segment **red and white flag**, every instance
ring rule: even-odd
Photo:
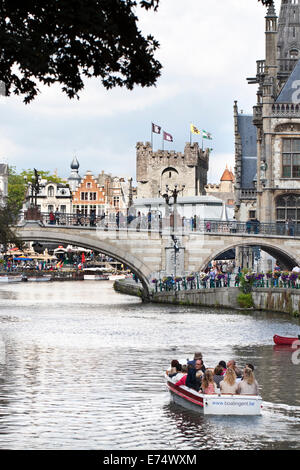
[[[173,142],[173,138],[172,135],[164,131],[163,134],[163,139],[170,142]]]
[[[161,127],[153,123],[152,124],[152,132],[158,134],[162,133],[161,132]]]

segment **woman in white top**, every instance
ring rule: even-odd
[[[232,368],[228,368],[225,374],[224,378],[220,383],[220,389],[221,393],[227,394],[237,394],[238,392],[238,383],[236,383],[236,379],[237,379],[236,375],[233,369]]]
[[[243,378],[244,379],[239,382],[238,387],[238,393],[240,394],[253,395],[258,395],[258,384],[256,380],[252,370],[249,368],[245,368],[244,371]]]

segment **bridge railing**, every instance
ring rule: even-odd
[[[190,276],[176,277],[171,276],[161,279],[152,279],[153,292],[157,293],[164,292],[170,292],[191,290],[223,288],[240,287],[241,285],[241,279],[238,274],[224,273],[219,274],[214,278],[210,277],[209,272],[205,277],[198,274],[188,275]],[[294,273],[294,279],[292,275],[277,277],[268,274],[266,275],[257,273],[256,278],[252,284],[252,289],[259,288],[269,288],[300,289],[300,281],[299,276]]]
[[[152,217],[148,218],[145,216],[140,217],[126,216],[122,215],[118,217],[109,216],[96,216],[68,213],[60,213],[53,217],[48,213],[41,213],[39,220],[46,226],[87,228],[91,229],[116,231],[117,230],[140,231],[150,231],[164,233],[188,234],[193,232],[204,233],[260,235],[300,236],[300,224],[286,224],[285,222],[271,223],[261,223],[255,220],[245,222],[231,221],[222,221],[206,219],[201,219],[197,217],[190,218],[174,217]],[[19,224],[22,224],[26,218],[22,212],[19,219]]]

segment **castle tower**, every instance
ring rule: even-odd
[[[136,146],[136,177],[138,185],[137,190],[137,198],[158,198],[161,192],[165,192],[167,184],[171,190],[177,185],[180,189],[184,185],[184,190],[181,196],[197,196],[204,194],[204,187],[207,183],[207,176],[209,160],[209,149],[203,150],[199,147],[198,143],[186,143],[184,153],[172,151],[165,151],[161,150],[153,152],[150,142],[143,143],[139,141]]]

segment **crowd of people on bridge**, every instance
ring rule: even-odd
[[[202,352],[195,352],[193,360],[189,361],[185,364],[181,364],[177,359],[171,360],[171,366],[166,372],[168,379],[178,386],[185,386],[193,389],[200,393],[208,394],[221,393],[226,394],[259,395],[259,387],[254,372],[254,366],[250,363],[246,363],[243,370],[239,368],[234,360],[229,360],[227,363],[221,359],[213,368],[204,366]]]

